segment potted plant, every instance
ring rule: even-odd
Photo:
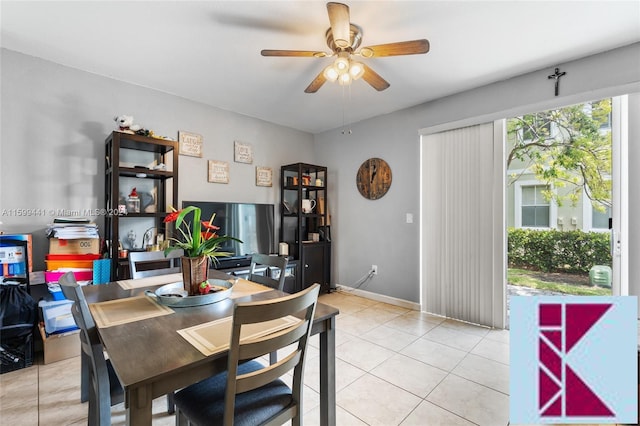
[[[174,249],[180,248],[184,250],[184,255],[181,260],[184,287],[190,296],[200,294],[200,284],[206,283],[210,260],[217,261],[217,257],[229,257],[232,253],[220,251],[221,244],[228,241],[236,241],[242,243],[239,239],[226,235],[220,236],[217,232],[220,228],[212,224],[216,214],[213,214],[209,221],[201,221],[201,208],[193,206],[189,206],[181,210],[174,210],[164,218],[164,223],[175,222],[176,228],[181,235],[182,239],[170,238],[172,244],[164,250],[165,256]],[[188,222],[184,219],[193,212],[192,222]]]

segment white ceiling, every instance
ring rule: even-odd
[[[172,1],[106,2],[102,1],[38,2],[1,0],[0,5],[2,47],[112,78],[155,89],[228,110],[313,133],[341,127],[345,120],[356,122],[535,70],[553,67],[559,63],[640,41],[640,1],[349,1],[352,22],[363,27],[363,46],[424,38],[431,42],[429,54],[362,60],[392,84],[388,90],[378,92],[361,80],[352,85],[350,91],[328,82],[315,94],[304,94],[304,89],[331,59],[261,57],[260,49],[328,50],[323,36],[329,25],[325,1]]]

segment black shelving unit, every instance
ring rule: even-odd
[[[136,238],[140,243],[140,247],[128,245],[127,232],[135,226],[142,227],[146,230],[155,229],[155,234],[162,234],[165,239],[172,237],[173,227],[163,222],[170,205],[178,209],[178,141],[160,139],[114,131],[105,140],[105,234],[112,266],[111,276],[112,280],[129,278],[128,257],[119,257],[119,242],[128,250],[144,250],[144,232]],[[122,207],[127,205],[126,199],[133,186],[140,192],[143,187],[140,212],[123,211]],[[164,168],[155,168],[164,163]]]
[[[329,292],[331,279],[331,253],[330,220],[327,201],[327,167],[301,163],[296,163],[281,167],[281,188],[280,241],[289,244],[289,255],[299,262],[298,274],[299,280],[299,288],[304,289],[316,282],[322,285],[322,291]],[[303,200],[312,200],[315,205],[311,210],[303,211]]]

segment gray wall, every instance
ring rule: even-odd
[[[205,142],[203,159],[180,156],[180,198],[185,199],[267,202],[278,203],[279,169],[281,165],[301,161],[325,165],[329,168],[329,188],[328,207],[332,218],[333,256],[333,282],[352,287],[368,272],[371,264],[377,264],[380,273],[361,287],[375,293],[419,303],[419,182],[420,130],[426,128],[435,131],[598,98],[640,91],[640,47],[638,43],[630,46],[557,66],[568,73],[562,80],[559,98],[553,97],[553,83],[546,79],[553,67],[352,125],[353,134],[344,137],[338,128],[315,136],[189,101],[174,96],[83,72],[2,49],[2,95],[0,159],[0,209],[29,208],[89,208],[103,206],[103,141],[113,127],[112,116],[119,114],[134,115],[136,122],[161,134],[176,137],[178,129],[202,134]],[[393,181],[390,191],[381,200],[369,201],[360,196],[355,185],[356,172],[361,163],[372,156],[385,159],[392,169]],[[51,217],[3,217],[5,232],[32,232],[35,239],[36,270],[44,267],[43,258],[47,250],[44,230]],[[232,182],[228,185],[206,183],[206,159],[230,161]],[[255,165],[233,163],[233,143],[236,139],[254,144]],[[274,188],[254,187],[254,165],[273,167],[274,171]],[[413,224],[406,223],[406,213],[414,214]]]
[[[1,229],[8,233],[32,233],[34,237],[34,270],[44,270],[44,256],[49,249],[44,230],[53,218],[47,213],[51,209],[74,209],[97,208],[104,206],[104,140],[115,127],[114,115],[133,115],[136,123],[153,130],[158,134],[176,138],[179,130],[194,132],[203,136],[203,158],[179,156],[179,193],[181,199],[271,203],[279,203],[279,169],[281,165],[300,161],[313,162],[313,137],[309,134],[183,99],[175,96],[73,69],[8,50],[1,49],[1,92],[0,195]],[[228,161],[230,166],[230,184],[207,183],[207,159]],[[233,143],[235,139],[252,144],[254,151],[254,165],[233,163]],[[255,187],[255,166],[271,167],[274,173],[273,187]],[[42,209],[44,215],[20,217],[6,215],[13,209]],[[102,217],[95,217],[96,221],[102,226]]]
[[[552,67],[369,120],[352,124],[352,135],[342,136],[340,129],[326,132],[315,137],[319,161],[330,169],[329,199],[331,203],[334,271],[334,281],[342,285],[354,286],[373,264],[378,265],[378,275],[366,282],[361,289],[388,296],[415,302],[420,302],[419,275],[419,182],[420,130],[434,132],[583,101],[640,91],[640,42],[629,46],[579,60],[557,65],[568,74],[561,81],[559,98],[554,96],[553,82],[546,77],[554,71]],[[372,156],[385,159],[392,169],[393,181],[389,192],[379,200],[371,201],[360,196],[355,185],[356,172],[361,163]],[[413,224],[406,223],[406,213],[414,214]],[[383,102],[384,92],[379,96]]]

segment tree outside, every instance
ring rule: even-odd
[[[509,119],[507,123],[508,138],[510,149],[507,159],[507,171],[517,164],[524,172],[510,176],[510,185],[526,172],[533,173],[538,180],[555,189],[544,194],[561,206],[567,199],[575,205],[583,192],[592,201],[602,206],[611,207],[611,131],[610,127],[611,107],[611,98],[593,102],[575,105],[555,110],[545,111]],[[569,188],[563,193],[556,190],[561,188]]]

